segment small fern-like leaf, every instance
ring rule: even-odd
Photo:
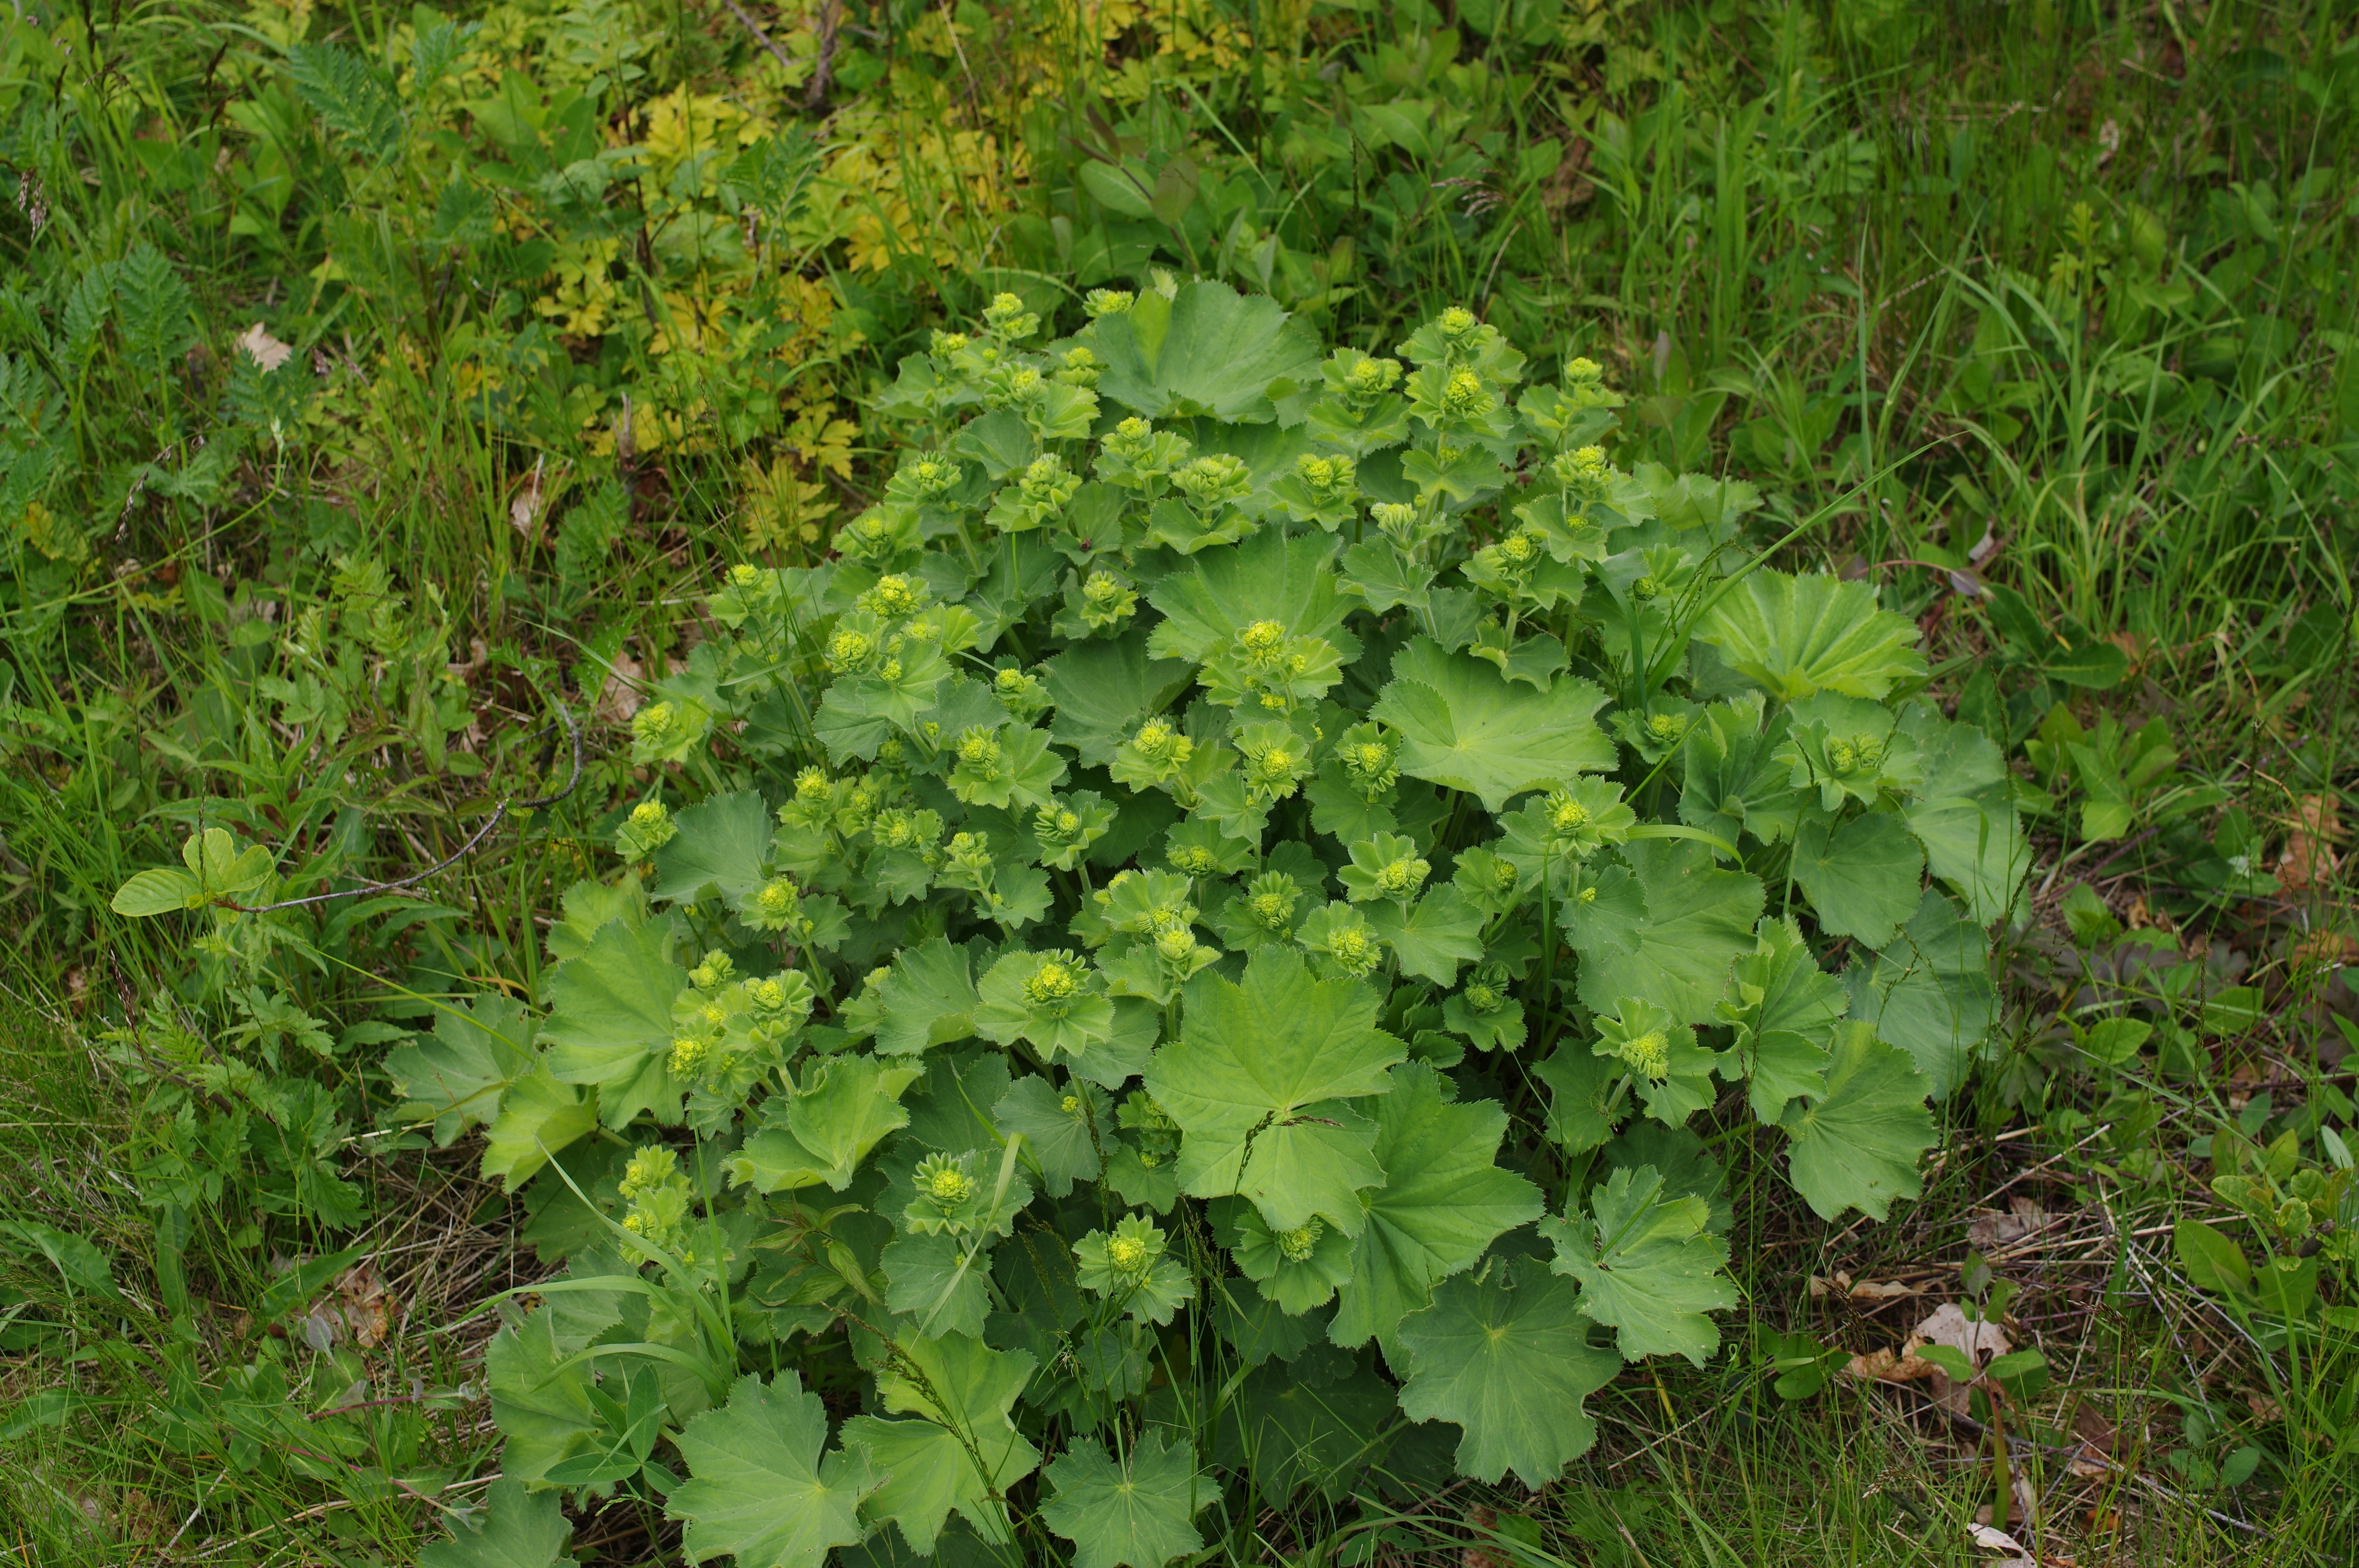
[[[102,262],[83,272],[71,287],[62,311],[63,339],[60,353],[61,362],[78,370],[91,361],[106,323],[114,312],[118,263]]]
[[[329,127],[370,157],[382,161],[397,148],[404,130],[403,115],[392,90],[378,72],[353,50],[332,44],[298,44],[289,50],[289,71],[298,92]]]
[[[408,93],[413,101],[422,100],[468,53],[480,25],[472,23],[462,25],[445,20],[418,34],[411,50],[412,74]]]
[[[151,372],[159,371],[191,341],[192,297],[163,254],[151,244],[136,245],[122,262],[116,278],[119,330],[124,352],[132,362]]]

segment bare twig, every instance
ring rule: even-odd
[[[783,66],[792,71],[796,63],[767,34],[736,0],[725,0],[728,8],[750,34]]]
[[[832,86],[833,60],[837,49],[842,12],[842,0],[826,0],[820,16],[820,46],[814,72],[805,98],[805,109],[815,112],[824,107]]]
[[[451,855],[411,876],[256,906],[221,901],[218,906],[246,914],[258,914],[403,889],[423,881],[465,857],[505,819],[512,809],[533,810],[555,805],[569,797],[579,785],[582,771],[581,730],[568,709],[559,704],[557,713],[571,737],[571,776],[564,788],[553,795],[522,800],[512,797],[503,800],[479,829]]]

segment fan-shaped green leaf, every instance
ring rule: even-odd
[[[1169,303],[1152,295],[1141,297],[1130,311],[1102,317],[1082,337],[1107,363],[1097,388],[1101,396],[1152,419],[1208,416],[1234,423],[1266,423],[1277,417],[1270,384],[1283,379],[1292,386],[1316,384],[1321,355],[1317,342],[1266,296],[1242,297],[1220,282],[1201,281],[1183,285]]]
[[[1182,1038],[1160,1048],[1146,1071],[1147,1091],[1186,1133],[1179,1163],[1182,1187],[1200,1197],[1242,1193],[1255,1200],[1274,1229],[1299,1229],[1315,1214],[1355,1235],[1363,1214],[1354,1189],[1383,1180],[1365,1152],[1375,1130],[1336,1101],[1385,1091],[1386,1069],[1407,1055],[1403,1043],[1375,1027],[1376,997],[1357,980],[1315,980],[1298,952],[1274,945],[1255,951],[1239,985],[1209,969],[1188,983]]]
[[[877,1048],[887,1053],[913,1054],[965,1038],[974,1033],[973,1016],[979,999],[965,950],[938,936],[900,951],[882,986],[883,1017],[877,1030]]]
[[[1027,1158],[1035,1164],[1049,1195],[1062,1198],[1077,1180],[1095,1180],[1102,1169],[1101,1154],[1093,1135],[1092,1116],[1105,1126],[1108,1113],[1102,1095],[1091,1084],[1075,1080],[1060,1090],[1045,1077],[1035,1075],[1019,1078],[992,1108],[992,1119],[1006,1134],[1024,1136]]]
[[[888,1411],[919,1418],[897,1422],[863,1414],[844,1423],[843,1446],[865,1448],[878,1486],[863,1505],[865,1517],[879,1522],[891,1519],[919,1554],[929,1554],[950,1512],[961,1513],[984,1540],[1002,1543],[1010,1539],[1004,1493],[1037,1467],[1039,1454],[1014,1427],[1010,1411],[1037,1365],[1028,1352],[995,1350],[970,1336],[955,1335],[931,1340],[911,1335],[897,1342],[879,1375],[879,1392]]]
[[[562,1512],[560,1494],[553,1490],[532,1494],[516,1476],[505,1474],[488,1487],[481,1518],[467,1523],[457,1522],[455,1513],[450,1537],[424,1548],[418,1560],[419,1568],[575,1568],[575,1559],[563,1552],[572,1528]]]
[[[1325,535],[1292,536],[1270,527],[1234,546],[1204,550],[1192,558],[1190,568],[1163,578],[1148,597],[1167,619],[1154,628],[1146,649],[1150,658],[1200,662],[1246,627],[1267,621],[1279,624],[1288,637],[1324,637],[1347,661],[1356,655],[1358,642],[1342,630],[1344,615],[1356,602],[1341,595],[1332,562],[1337,541]]]
[[[497,1115],[488,1126],[481,1172],[484,1180],[499,1180],[513,1194],[555,1153],[592,1131],[598,1124],[599,1091],[557,1081],[544,1060],[533,1072],[508,1084],[501,1096]]]
[[[1392,678],[1371,712],[1402,735],[1397,764],[1403,773],[1476,795],[1495,814],[1518,792],[1568,784],[1582,773],[1609,770],[1616,763],[1616,749],[1592,718],[1605,697],[1589,681],[1560,678],[1544,692],[1506,678],[1495,667],[1473,654],[1447,653],[1432,640],[1419,637],[1394,656]]]
[[[1756,952],[1739,958],[1733,970],[1734,999],[1721,1005],[1721,1016],[1734,1025],[1734,1067],[1746,1076],[1750,1106],[1758,1120],[1774,1124],[1795,1097],[1822,1095],[1832,1027],[1850,1003],[1841,980],[1822,970],[1792,920],[1764,919],[1758,926]]]
[[[1473,1264],[1495,1237],[1539,1217],[1541,1196],[1531,1182],[1495,1165],[1495,1156],[1506,1125],[1506,1112],[1493,1100],[1456,1103],[1451,1082],[1423,1063],[1408,1063],[1393,1070],[1393,1087],[1372,1107],[1377,1130],[1370,1154],[1386,1173],[1386,1184],[1366,1195],[1367,1220],[1351,1251],[1351,1274],[1331,1331],[1336,1344],[1355,1346],[1374,1335],[1390,1346],[1402,1316],[1426,1307],[1434,1282]]]
[[[1791,1106],[1781,1123],[1791,1140],[1788,1177],[1821,1218],[1832,1219],[1854,1206],[1880,1221],[1886,1218],[1893,1197],[1915,1197],[1922,1191],[1918,1162],[1937,1141],[1926,1099],[1933,1087],[1902,1051],[1878,1039],[1870,1024],[1848,1021],[1835,1025],[1824,1093]]]
[[[1461,966],[1482,959],[1484,915],[1453,886],[1445,884],[1432,889],[1406,911],[1387,900],[1366,903],[1362,912],[1367,922],[1394,950],[1402,974],[1433,980],[1445,987],[1454,984]]]
[[[679,813],[674,820],[678,833],[654,853],[656,874],[650,896],[666,901],[691,900],[707,885],[717,886],[723,899],[734,902],[761,887],[766,878],[762,865],[769,852],[774,828],[766,804],[757,793],[742,791],[708,799]]]
[[[610,1126],[621,1127],[643,1108],[668,1119],[678,1116],[680,1093],[667,1066],[672,1035],[672,1001],[686,986],[686,971],[670,957],[675,928],[669,917],[631,929],[617,921],[598,930],[583,956],[560,965],[550,979],[553,1011],[542,1025],[549,1068],[559,1082],[597,1085],[602,1113]]]
[[[1556,1245],[1554,1270],[1581,1282],[1580,1308],[1591,1319],[1615,1328],[1624,1359],[1635,1361],[1654,1354],[1680,1354],[1700,1367],[1717,1347],[1720,1335],[1707,1314],[1736,1305],[1735,1286],[1723,1275],[1727,1246],[1708,1231],[1711,1207],[1702,1198],[1667,1194],[1663,1176],[1651,1164],[1616,1170],[1590,1195],[1590,1215],[1544,1220],[1539,1229]]]
[[[1897,817],[1886,813],[1870,813],[1834,826],[1815,811],[1797,830],[1790,865],[1795,881],[1809,897],[1822,931],[1831,935],[1848,935],[1868,947],[1882,946],[1916,909],[1923,891],[1923,855]]]
[[[1481,1275],[1459,1275],[1438,1287],[1431,1306],[1402,1320],[1397,1336],[1409,1358],[1409,1375],[1400,1392],[1400,1408],[1410,1419],[1451,1421],[1464,1429],[1456,1459],[1460,1472],[1494,1484],[1512,1470],[1527,1487],[1549,1486],[1595,1441],[1595,1422],[1582,1410],[1582,1400],[1613,1379],[1623,1365],[1615,1351],[1588,1344],[1589,1320],[1577,1308],[1575,1285],[1528,1262],[1511,1265],[1500,1259]]]
[[[1628,952],[1603,941],[1586,945],[1582,926],[1569,916],[1567,930],[1582,957],[1578,992],[1582,1002],[1599,1011],[1612,1011],[1623,997],[1637,997],[1668,1010],[1683,1024],[1712,1022],[1733,962],[1755,946],[1753,929],[1766,896],[1758,878],[1716,868],[1710,849],[1690,840],[1633,840],[1621,849],[1643,895],[1646,916]]]
[[[528,1486],[538,1482],[554,1465],[587,1446],[603,1424],[590,1400],[594,1383],[589,1364],[571,1359],[576,1346],[557,1338],[558,1315],[544,1304],[518,1325],[501,1329],[485,1351],[484,1368],[492,1417],[506,1442],[501,1462],[503,1474]]]
[[[1736,700],[1708,706],[1689,727],[1684,742],[1686,775],[1679,803],[1680,820],[1734,844],[1744,831],[1767,844],[1792,833],[1806,795],[1790,783],[1791,766],[1776,756],[1788,727],[1783,712],[1764,729],[1762,697],[1749,692]]]
[[[675,1441],[691,1474],[667,1499],[667,1516],[687,1524],[682,1544],[691,1563],[731,1553],[739,1568],[818,1568],[832,1548],[856,1544],[867,1532],[858,1515],[860,1501],[875,1486],[864,1451],[840,1448],[821,1457],[828,1437],[826,1413],[818,1397],[804,1391],[796,1371],[788,1368],[765,1385],[757,1373],[739,1379],[723,1408],[707,1411],[690,1422]]]
[[[1930,870],[1965,901],[1974,923],[1984,926],[2007,916],[2031,864],[2031,851],[2014,803],[2014,784],[1998,747],[1973,725],[1946,721],[1930,706],[1919,703],[1905,708],[1899,725],[1919,747],[1923,780],[1902,811],[1908,826],[1924,846]]]
[[[1695,638],[1718,647],[1728,664],[1781,702],[1792,702],[1823,690],[1882,700],[1898,682],[1923,676],[1925,661],[1916,650],[1917,628],[1908,618],[1878,608],[1875,587],[1826,574],[1792,575],[1758,569],[1720,597],[1697,623]]]
[[[825,1184],[839,1193],[849,1184],[861,1162],[886,1136],[908,1124],[910,1112],[898,1102],[905,1089],[922,1075],[915,1066],[887,1065],[872,1057],[847,1054],[814,1059],[802,1069],[803,1084],[790,1094],[773,1094],[764,1105],[765,1125],[746,1139],[740,1152],[727,1161],[733,1181],[768,1193]]]
[[[1936,1097],[1945,1097],[1962,1081],[1976,1050],[1998,1017],[1998,1000],[1983,930],[1937,891],[1928,890],[1904,929],[1880,952],[1854,959],[1843,975],[1852,1016],[1874,1025],[1879,1037],[1905,1049],[1931,1083]]]
[[[886,1303],[888,1310],[909,1320],[920,1335],[934,1336],[951,1334],[981,1335],[990,1304],[987,1286],[989,1255],[949,1235],[919,1235],[901,1238],[883,1249],[881,1262],[887,1278]]]
[[[1056,708],[1049,732],[1055,742],[1073,747],[1084,765],[1105,766],[1147,717],[1160,710],[1187,690],[1195,678],[1187,660],[1150,657],[1147,630],[1136,628],[1117,639],[1078,643],[1042,665],[1048,696]]]
[[[394,1115],[406,1122],[432,1118],[436,1146],[447,1146],[470,1128],[495,1119],[508,1084],[533,1072],[538,1062],[532,1049],[537,1022],[514,1000],[484,995],[449,1007],[438,1017],[433,1036],[414,1040],[387,1054],[384,1067],[396,1090],[406,1098]]]
[[[1075,1543],[1073,1568],[1160,1568],[1171,1559],[1194,1553],[1204,1544],[1192,1518],[1218,1497],[1218,1482],[1198,1473],[1193,1449],[1185,1438],[1170,1439],[1161,1428],[1149,1428],[1117,1462],[1094,1438],[1082,1438],[1049,1466],[1044,1476],[1053,1492],[1040,1511],[1051,1530]]]

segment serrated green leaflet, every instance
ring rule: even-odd
[[[1531,1183],[1493,1163],[1506,1126],[1506,1111],[1493,1101],[1456,1103],[1448,1080],[1423,1064],[1409,1063],[1393,1070],[1393,1087],[1372,1108],[1377,1133],[1370,1153],[1386,1173],[1386,1185],[1367,1195],[1367,1221],[1351,1249],[1351,1271],[1331,1333],[1338,1345],[1357,1346],[1374,1335],[1389,1343],[1402,1316],[1426,1307],[1432,1283],[1474,1263],[1495,1238],[1539,1216],[1540,1195]]]
[[[1047,692],[1056,709],[1049,735],[1059,743],[1071,746],[1082,763],[1101,767],[1112,760],[1116,749],[1134,735],[1140,721],[1184,692],[1193,677],[1184,659],[1150,657],[1147,633],[1141,628],[1112,641],[1081,643],[1044,663]]]
[[[1793,702],[1824,689],[1854,697],[1882,699],[1900,682],[1925,675],[1925,660],[1916,652],[1917,630],[1907,618],[1877,608],[1875,588],[1825,574],[1793,576],[1767,569],[1756,571],[1720,597],[1697,625],[1696,639],[1715,645],[1728,664],[1781,702]]]
[[[1064,1196],[1077,1181],[1093,1181],[1101,1173],[1102,1159],[1093,1126],[1108,1116],[1103,1098],[1092,1085],[1075,1080],[1061,1089],[1041,1076],[1028,1076],[1016,1081],[992,1108],[993,1120],[1006,1135],[1025,1138],[1025,1156],[1053,1196]]]
[[[973,1016],[979,999],[965,951],[939,937],[901,952],[882,986],[883,1018],[877,1029],[878,1049],[897,1053],[915,1053],[962,1039],[973,1033]]]
[[[822,1455],[829,1432],[823,1408],[789,1368],[766,1384],[756,1374],[738,1381],[723,1408],[707,1411],[690,1422],[675,1442],[692,1476],[667,1498],[666,1514],[686,1524],[683,1545],[691,1562],[730,1553],[741,1568],[816,1568],[832,1548],[856,1544],[867,1531],[858,1517],[859,1503],[875,1485],[865,1452],[840,1448]]]
[[[723,899],[734,901],[762,885],[774,827],[760,795],[744,791],[705,801],[680,813],[676,821],[679,835],[655,851],[656,878],[650,895],[668,902],[692,899],[707,886],[716,887]]]
[[[1390,682],[1371,712],[1403,736],[1398,765],[1403,773],[1473,794],[1494,813],[1519,792],[1570,783],[1582,773],[1610,769],[1616,760],[1614,747],[1591,717],[1605,700],[1603,693],[1586,681],[1566,679],[1541,692],[1506,679],[1495,667],[1470,654],[1451,654],[1430,639],[1419,638],[1395,656]]]
[[[1735,1026],[1732,1049],[1736,1067],[1746,1078],[1749,1105],[1757,1119],[1774,1124],[1795,1097],[1823,1094],[1831,1029],[1850,1005],[1841,980],[1821,969],[1797,926],[1790,920],[1764,920],[1759,926],[1756,951],[1739,959],[1733,969],[1733,997],[1720,1007],[1721,1015]]]
[[[1389,903],[1374,903],[1364,911],[1364,917],[1395,953],[1402,974],[1430,979],[1445,987],[1454,983],[1461,967],[1482,958],[1483,915],[1456,889],[1446,885],[1431,891],[1405,910]]]
[[[592,1130],[599,1123],[597,1091],[557,1081],[544,1061],[534,1072],[511,1083],[503,1093],[497,1117],[489,1126],[480,1172],[486,1180],[502,1180],[511,1193],[540,1170],[553,1153]]]
[[[528,1485],[538,1481],[547,1471],[587,1444],[602,1424],[589,1400],[594,1379],[588,1364],[571,1359],[575,1345],[559,1340],[557,1314],[545,1305],[517,1325],[503,1328],[485,1352],[484,1368],[493,1418],[505,1440],[503,1473]]]
[[[1581,1283],[1581,1311],[1591,1320],[1615,1328],[1622,1356],[1634,1362],[1654,1354],[1680,1354],[1701,1367],[1719,1345],[1719,1333],[1707,1314],[1736,1305],[1735,1286],[1724,1276],[1727,1247],[1707,1232],[1710,1207],[1702,1199],[1666,1194],[1663,1175],[1651,1166],[1617,1170],[1589,1195],[1590,1215],[1547,1219],[1539,1228],[1557,1247],[1553,1269]]]
[[[1083,1439],[1066,1451],[1044,1473],[1053,1493],[1040,1509],[1050,1529],[1075,1543],[1074,1568],[1159,1568],[1171,1559],[1197,1552],[1204,1543],[1192,1520],[1218,1494],[1213,1481],[1199,1473],[1192,1449],[1184,1438],[1174,1439],[1159,1429],[1150,1429],[1117,1460],[1093,1439]]]
[[[431,1118],[436,1145],[446,1146],[470,1128],[496,1117],[507,1085],[535,1071],[536,1059],[532,1047],[538,1022],[509,998],[484,997],[451,1007],[437,1017],[434,1034],[390,1053],[386,1059],[386,1072],[406,1101],[395,1114],[406,1121]]]
[[[1848,1022],[1834,1025],[1824,1093],[1800,1101],[1788,1110],[1781,1124],[1791,1140],[1788,1161],[1792,1184],[1822,1218],[1832,1219],[1852,1206],[1882,1220],[1895,1196],[1915,1197],[1921,1190],[1919,1160],[1937,1141],[1926,1099],[1932,1087],[1904,1053],[1876,1038],[1871,1024]]]
[[[1533,1067],[1534,1076],[1549,1088],[1548,1132],[1571,1153],[1580,1154],[1605,1143],[1630,1108],[1625,1096],[1626,1071],[1618,1061],[1598,1057],[1585,1043],[1569,1043]]]
[[[2031,862],[2031,852],[2014,803],[2015,788],[1998,747],[1973,725],[1947,722],[1924,704],[1912,704],[1902,712],[1901,728],[1917,741],[1923,762],[1919,795],[1903,809],[1908,826],[1922,844],[1931,871],[1964,900],[1976,925],[1987,925],[2009,914]]]
[[[766,1126],[747,1139],[741,1152],[728,1161],[733,1179],[766,1193],[824,1184],[840,1193],[848,1184],[861,1162],[886,1136],[908,1124],[910,1113],[898,1102],[904,1090],[921,1075],[916,1067],[884,1065],[873,1058],[852,1057],[813,1062],[805,1070],[803,1083],[788,1094],[775,1096],[766,1103]]]
[[[886,1302],[888,1310],[911,1321],[921,1335],[981,1335],[989,1304],[989,1256],[978,1246],[947,1235],[916,1235],[896,1241],[883,1249],[882,1263],[887,1281]]]
[[[1205,551],[1157,585],[1150,598],[1166,618],[1155,627],[1146,650],[1151,658],[1201,662],[1250,626],[1266,622],[1277,625],[1287,638],[1322,638],[1348,652],[1358,645],[1341,632],[1351,603],[1339,593],[1332,563],[1334,543],[1321,535],[1299,536],[1271,528],[1231,547]]]
[[[1547,1486],[1595,1441],[1595,1421],[1582,1410],[1582,1400],[1612,1380],[1623,1364],[1616,1352],[1588,1344],[1589,1321],[1577,1308],[1575,1285],[1525,1261],[1512,1268],[1495,1260],[1484,1275],[1454,1277],[1435,1290],[1432,1305],[1402,1320],[1397,1335],[1410,1362],[1400,1397],[1401,1410],[1413,1420],[1441,1420],[1462,1427],[1456,1462],[1462,1473],[1495,1483],[1511,1471],[1531,1489]]]
[[[1256,951],[1239,985],[1210,972],[1189,983],[1185,1036],[1162,1047],[1146,1071],[1147,1088],[1186,1134],[1180,1159],[1183,1189],[1200,1197],[1241,1193],[1255,1199],[1274,1228],[1297,1229],[1316,1213],[1352,1234],[1359,1229],[1358,1187],[1381,1184],[1383,1174],[1365,1153],[1374,1130],[1336,1102],[1385,1090],[1386,1070],[1407,1054],[1402,1042],[1375,1027],[1375,998],[1365,987],[1348,979],[1315,980],[1299,955],[1275,946]]]
[[[1792,834],[1805,795],[1790,783],[1790,766],[1775,756],[1786,734],[1782,714],[1764,730],[1760,695],[1748,694],[1734,701],[1709,706],[1690,727],[1684,741],[1686,774],[1680,799],[1680,821],[1733,843],[1745,833],[1767,845]]]

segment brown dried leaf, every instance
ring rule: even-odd
[[[1993,1322],[1970,1320],[1957,1303],[1943,1303],[1919,1323],[1902,1349],[1903,1361],[1913,1359],[1919,1347],[1934,1344],[1949,1346],[1964,1355],[1970,1364],[1979,1368],[1996,1357],[2007,1354],[2014,1346],[2000,1325]],[[1930,1369],[1933,1400],[1950,1413],[1962,1416],[1969,1412],[1966,1390],[1935,1367]]]
[[[2298,798],[2295,825],[2288,835],[2276,871],[2280,886],[2288,892],[2321,888],[2330,882],[2339,869],[2339,858],[2331,845],[2343,837],[2339,818],[2339,798],[2328,795],[2308,795]]]
[[[540,480],[548,470],[549,458],[536,458],[533,461],[533,471],[526,476],[507,503],[507,520],[530,543],[537,532],[536,524],[540,519]]]
[[[373,1260],[364,1260],[338,1277],[332,1289],[337,1312],[351,1340],[361,1348],[374,1348],[383,1344],[390,1334],[392,1300]]]
[[[626,724],[645,702],[642,686],[645,675],[644,667],[626,652],[619,651],[613,657],[595,708],[596,717],[604,722]]]
[[[234,340],[234,345],[265,373],[275,372],[293,354],[292,347],[270,335],[261,321],[255,321]]]
[[[2019,1195],[2010,1199],[2008,1210],[1977,1209],[1969,1226],[1968,1239],[1971,1247],[1986,1254],[2021,1241],[2039,1232],[2060,1217],[2039,1208],[2033,1199]]]
[[[2071,1429],[2079,1444],[2067,1466],[2069,1474],[2079,1478],[2099,1478],[2114,1474],[2112,1459],[2116,1453],[2119,1434],[2114,1423],[2093,1404],[2082,1400],[2074,1410]]]
[[[1882,1349],[1854,1357],[1845,1368],[1849,1375],[1889,1382],[1904,1382],[1919,1380],[1932,1375],[1936,1368],[1930,1363],[1913,1356],[1905,1356],[1889,1349]]]

